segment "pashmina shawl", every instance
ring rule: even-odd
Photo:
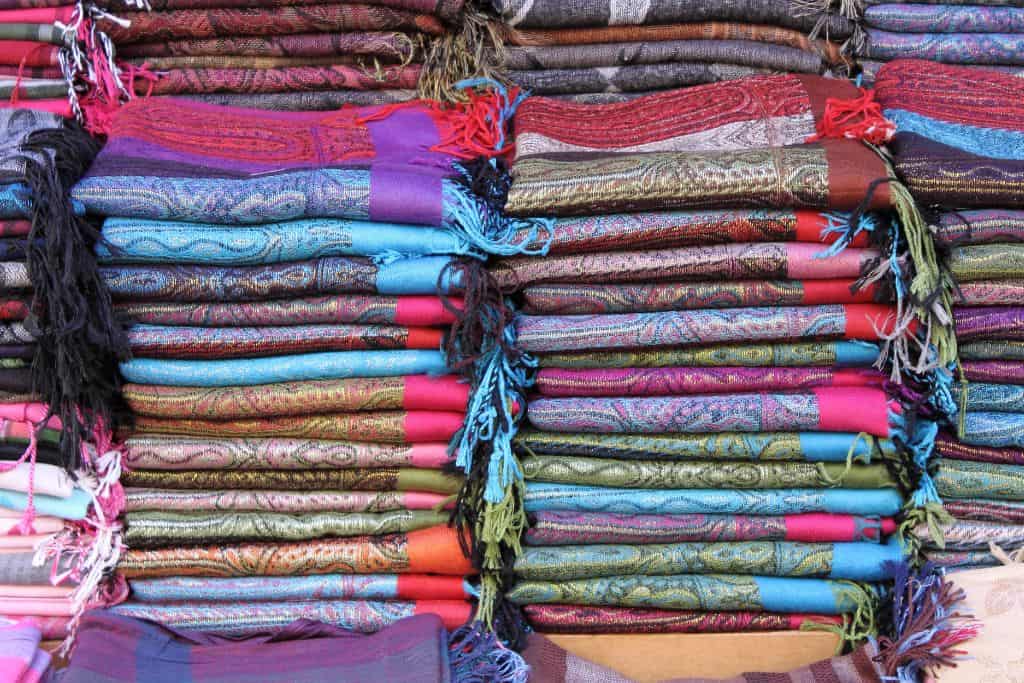
[[[312,260],[252,266],[169,265],[104,266],[99,268],[100,276],[114,298],[118,300],[192,302],[233,302],[280,298],[294,298],[331,294],[426,294],[436,292],[440,281],[444,290],[451,286],[450,278],[441,276],[452,259],[443,256],[403,259],[379,264],[369,257],[326,257]]]
[[[521,454],[567,455],[624,460],[665,460],[669,459],[694,460],[845,462],[852,456],[860,462],[868,463],[874,459],[889,460],[896,458],[896,445],[889,439],[879,439],[865,434],[809,432],[770,432],[754,433],[728,432],[713,434],[617,434],[551,433],[523,427],[513,440],[513,447]]]
[[[966,411],[965,416],[962,440],[966,443],[979,446],[1024,448],[1024,414],[1018,413],[975,411]]]
[[[539,548],[528,547],[515,559],[514,570],[519,581],[570,581],[610,576],[620,576],[640,572],[648,576],[669,576],[685,574],[724,574],[843,579],[858,581],[882,581],[890,578],[891,572],[885,565],[901,561],[903,554],[897,545],[854,543],[728,542],[633,545],[588,545]]]
[[[858,542],[879,543],[883,537],[892,534],[897,527],[891,518],[875,518],[846,515],[804,514],[773,516],[694,514],[688,515],[641,515],[606,513],[579,513],[564,511],[539,511],[530,515],[530,525],[523,538],[528,546],[573,546],[603,544],[644,544],[698,542],[781,541],[812,543],[835,542]]]
[[[885,376],[873,370],[830,368],[703,368],[675,367],[669,368],[643,369],[639,368],[579,370],[565,369],[540,369],[535,380],[536,392],[547,397],[654,396],[696,394],[723,394],[731,392],[789,391],[820,387],[869,386],[880,386]]]
[[[880,256],[874,249],[846,249],[834,256],[823,258],[827,251],[824,247],[807,243],[756,242],[642,251],[627,251],[549,256],[542,259],[527,257],[503,259],[489,269],[499,287],[508,292],[518,291],[528,286],[543,283],[649,283],[666,280],[758,280],[781,279],[814,280],[841,278],[857,278],[867,273]]]
[[[437,296],[419,295],[392,296],[382,295],[338,295],[240,303],[211,303],[145,302],[116,304],[115,310],[120,317],[133,322],[160,325],[210,327],[253,327],[257,326],[315,324],[346,324],[428,326],[443,326],[455,322],[455,314],[448,310]],[[460,302],[453,299],[452,306],[459,306]]]
[[[38,683],[47,678],[51,662],[51,654],[41,648],[42,631],[31,619],[9,621],[8,619],[0,617],[0,677],[11,683]]]
[[[292,514],[330,512],[374,513],[402,510],[434,510],[443,508],[450,499],[447,495],[414,491],[410,492],[388,491],[383,492],[321,491],[300,492],[259,490],[242,491],[222,490],[217,491],[127,488],[126,493],[126,509],[129,513],[140,510],[190,512],[242,511],[288,513]]]
[[[940,431],[935,440],[935,452],[943,458],[958,460],[980,461],[998,464],[1024,465],[1024,449],[1018,449],[998,448],[968,445],[958,440],[951,434]]]
[[[495,9],[507,24],[514,27],[531,28],[599,27],[628,24],[641,25],[715,21],[748,21],[752,23],[783,26],[809,32],[823,19],[821,30],[827,35],[843,39],[853,32],[853,22],[838,14],[810,11],[794,0],[734,0],[728,3],[699,1],[680,3],[669,0],[651,0],[639,6],[621,5],[615,0],[592,0],[588,2],[578,2],[571,0],[492,0]]]
[[[418,65],[394,66],[382,66],[377,74],[362,67],[336,64],[332,65],[264,68],[180,68],[160,70],[156,81],[152,85],[152,94],[156,96],[220,93],[245,93],[250,94],[349,89],[361,90],[384,89],[414,89],[419,81],[422,67]]]
[[[527,619],[538,632],[577,634],[694,633],[724,633],[801,630],[805,625],[842,623],[834,617],[823,615],[776,614],[762,612],[661,610],[634,608],[603,607],[579,605],[523,605],[523,610]],[[535,673],[543,672],[543,666],[550,666],[550,658],[535,659],[538,635],[530,635],[524,655]],[[867,679],[850,679],[849,683],[864,683]]]
[[[893,321],[893,310],[884,306],[867,304],[795,307],[747,308],[605,315],[569,316],[517,316],[515,324],[520,347],[527,352],[575,351],[579,349],[622,349],[751,341],[779,341],[830,337],[851,340],[879,340]]]
[[[212,328],[144,326],[133,326],[128,333],[129,343],[134,355],[148,358],[207,359],[260,357],[306,353],[401,349],[440,349],[443,341],[443,332],[436,328],[408,328],[392,326],[334,325],[299,325],[284,327],[256,327]]]
[[[992,544],[1005,550],[1017,549],[1024,546],[1024,525],[1010,525],[1000,522],[956,520],[942,525],[942,550],[988,550]],[[921,525],[914,529],[914,533],[925,546],[937,547],[931,536],[931,531],[927,525]]]
[[[402,574],[355,575],[335,574],[312,576],[218,578],[192,577],[177,577],[134,580],[130,583],[132,599],[138,602],[175,602],[194,601],[211,602],[299,600],[306,599],[355,600],[419,600],[423,599],[466,600],[470,598],[472,589],[462,577]]]
[[[400,377],[359,378],[261,385],[247,387],[194,388],[129,384],[124,387],[124,399],[135,414],[155,417],[201,419],[233,419],[371,410],[402,410],[465,411],[470,387],[455,377],[433,377],[422,374]]]
[[[723,208],[776,208],[852,210],[861,205],[873,180],[887,177],[886,165],[876,153],[858,141],[843,139],[777,148],[766,147],[738,150],[716,151],[602,154],[582,159],[564,159],[558,156],[530,157],[518,161],[513,168],[513,180],[505,210],[516,216],[547,214],[564,216],[633,211]],[[880,210],[890,208],[889,187],[882,185],[870,197],[867,208]]]
[[[200,437],[133,435],[123,440],[123,465],[132,470],[223,470],[227,471],[260,470],[366,469],[370,468],[405,467],[425,469],[440,469],[451,460],[444,444],[392,445],[362,442],[331,441],[319,439],[275,439],[241,438],[221,439]]]
[[[971,33],[967,32],[949,33],[908,33],[892,32],[870,27],[866,29],[867,39],[866,57],[882,61],[907,59],[924,60],[950,64],[995,65],[1024,65],[1024,33]]]
[[[728,151],[806,143],[817,133],[816,125],[823,117],[827,98],[854,99],[858,92],[851,84],[811,76],[782,75],[753,77],[739,81],[689,88],[651,95],[624,103],[604,105],[585,105],[539,97],[526,98],[514,118],[517,160],[535,156],[598,152],[607,153]]]
[[[915,60],[904,60],[884,66],[876,81],[876,98],[883,107],[885,116],[896,124],[897,132],[892,144],[896,169],[918,201],[946,206],[977,207],[999,206],[1009,208],[1024,205],[1024,194],[1016,190],[1024,178],[1024,126],[1021,122],[1019,102],[1024,101],[1024,81],[996,71],[978,71]],[[1024,54],[1024,42],[1016,52]]]
[[[444,34],[444,26],[436,17],[405,10],[354,4],[321,4],[290,7],[221,7],[148,12],[142,11],[120,13],[117,21],[101,18],[98,25],[116,45],[182,39],[206,39],[219,37],[258,36],[316,33],[334,33],[395,30],[402,31],[420,31],[437,35]]]
[[[871,600],[875,590],[854,583],[824,579],[728,575],[683,575],[663,576],[627,575],[562,581],[519,581],[508,593],[508,599],[517,604],[564,604],[710,611],[733,610],[787,613],[841,615],[855,610]]]
[[[380,513],[346,513],[324,512],[299,514],[252,512],[181,513],[152,511],[148,512],[134,512],[126,517],[124,540],[128,546],[135,549],[189,545],[254,541],[269,542],[391,534],[425,529],[444,524],[449,516],[447,512],[419,511],[396,511]]]
[[[936,567],[944,569],[951,573],[973,568],[999,566],[1000,561],[987,550],[983,551],[965,551],[961,550],[945,551],[926,549],[922,553],[925,560]]]
[[[601,67],[519,71],[511,70],[507,72],[508,79],[525,90],[540,95],[554,95],[588,93],[614,93],[635,91],[644,92],[742,79],[771,72],[766,69],[730,64],[691,62],[675,62],[664,64],[648,64]]]
[[[865,24],[871,27],[897,33],[1024,33],[1024,7],[928,6],[912,4],[895,3],[877,5],[866,8],[863,15]]]
[[[324,600],[248,601],[236,603],[212,603],[192,602],[184,604],[124,603],[111,609],[114,615],[143,619],[175,628],[200,631],[209,634],[233,638],[270,633],[287,627],[298,619],[305,619],[345,629],[350,634],[372,634],[415,615],[436,615],[446,627],[454,629],[464,624],[471,614],[471,605],[466,601],[428,600],[418,601]],[[312,677],[304,680],[330,680],[351,675],[351,669],[346,665],[332,672],[318,667],[317,674],[326,678]],[[253,680],[265,679],[266,668]],[[286,680],[295,680],[293,671],[289,669]],[[234,674],[232,680],[240,680]]]
[[[107,218],[102,229],[103,241],[97,244],[97,257],[100,263],[188,263],[238,266],[267,264],[341,256],[377,256],[394,253],[408,256],[470,254],[471,248],[451,230],[337,219],[310,219],[250,226],[231,226],[115,218]]]
[[[0,489],[0,507],[11,510],[24,511],[29,508],[30,503],[36,514],[40,515],[57,517],[67,520],[76,521],[85,519],[94,500],[90,494],[84,490],[76,487],[70,497],[62,498],[39,494],[35,494],[30,498],[27,494],[15,491]]]
[[[865,490],[843,489],[772,489],[739,491],[717,489],[665,490],[622,489],[532,482],[527,485],[524,501],[527,512],[547,511],[610,512],[625,514],[734,514],[781,515],[820,512],[868,516],[893,516],[903,508],[903,498],[896,489]]]
[[[834,304],[872,303],[880,299],[880,290],[872,285],[860,287],[855,279],[795,280],[759,280],[676,282],[644,284],[546,284],[527,286],[518,293],[522,300],[521,312],[531,315],[578,315],[746,307],[787,306]]]
[[[966,360],[980,360],[987,361],[991,360],[1002,361],[1017,361],[1024,360],[1024,342],[1011,340],[992,340],[988,341],[976,341],[959,345],[960,357]]]
[[[944,498],[963,499],[979,498],[998,501],[1024,501],[1024,466],[1008,465],[960,460],[943,460],[939,462],[938,472],[933,476],[938,494]]]
[[[631,460],[621,461],[604,458],[591,458],[575,456],[527,456],[520,459],[525,481],[642,489],[722,489],[739,490],[830,487],[840,485],[850,489],[877,489],[897,486],[884,464],[848,466],[840,463],[781,463],[702,461]]]
[[[1024,386],[1009,384],[995,384],[980,382],[972,382],[964,389],[959,384],[952,387],[953,398],[968,411],[985,412],[995,412],[1024,413]],[[963,391],[967,394],[961,397]]]
[[[768,366],[785,367],[835,366],[840,367],[867,367],[873,365],[879,357],[879,346],[865,342],[851,341],[832,342],[716,344],[691,348],[668,348],[651,350],[625,351],[543,353],[537,356],[539,367],[574,368],[611,368],[688,366],[703,367],[764,367]]]
[[[310,621],[282,624],[283,630],[267,627],[272,636],[237,640],[224,638],[198,631],[177,631],[149,620],[133,619],[106,611],[94,611],[85,615],[78,629],[77,645],[62,676],[65,683],[142,683],[156,670],[191,683],[253,683],[275,678],[286,678],[294,683],[318,683],[343,677],[356,681],[386,681],[397,676],[410,683],[450,683],[452,679],[445,629],[440,617],[423,615],[401,620],[402,612],[416,611],[413,605],[397,608],[390,618],[385,604],[374,603],[382,631],[374,636]],[[353,603],[348,610],[308,610],[313,617],[338,617],[337,622],[344,627],[347,617],[357,618],[363,625],[374,622],[373,608],[361,610]],[[257,621],[260,613],[251,611],[234,615],[239,623]],[[178,609],[180,616],[188,616],[187,607]]]
[[[416,491],[449,494],[457,492],[462,482],[461,477],[436,470],[388,467],[367,469],[271,470],[135,470],[121,474],[123,486],[197,490],[255,490],[259,488],[301,491],[323,490],[404,491]]]
[[[975,280],[998,280],[1024,276],[1024,245],[1016,244],[993,244],[952,247],[945,257],[947,267],[959,283]]]
[[[995,340],[1011,340],[1015,341],[1024,340],[1024,307],[1016,306],[990,307],[955,308],[953,312],[955,320],[957,336],[960,340],[971,341],[980,339]]]
[[[1014,305],[1024,299],[1024,279],[1013,279],[1015,280],[978,281],[959,283],[952,299],[956,305],[973,306],[987,306]]]
[[[321,539],[289,543],[257,543],[182,547],[153,550],[128,550],[122,555],[117,570],[129,579],[180,576],[230,577],[255,576],[285,576],[330,574],[427,573],[462,577],[473,572],[472,565],[463,553],[458,532],[445,526],[408,533],[340,539]]]
[[[991,501],[979,499],[967,499],[963,500],[947,500],[943,502],[944,509],[958,520],[969,520],[984,521],[1018,525],[1024,524],[1024,502]]]
[[[121,44],[117,46],[118,56],[128,58],[154,58],[200,56],[289,57],[332,57],[346,55],[406,59],[413,54],[414,45],[411,37],[405,34],[391,31],[381,32],[362,31],[350,33],[309,33],[290,35],[227,36],[207,39],[190,39]]]
[[[348,106],[361,106],[386,105],[409,102],[418,98],[417,90],[403,90],[385,89],[374,90],[297,91],[293,92],[249,94],[243,93],[189,94],[181,95],[182,99],[208,104],[237,108],[246,108],[285,112],[304,112],[336,110]]]
[[[237,7],[241,8],[303,6],[307,5],[330,4],[331,0],[147,0],[148,8],[153,11],[162,11],[188,9],[219,8]],[[359,4],[386,7],[435,15],[447,21],[453,21],[459,18],[464,6],[464,0],[365,0]],[[138,8],[137,0],[105,0],[104,4],[108,9],[120,12],[130,11]]]

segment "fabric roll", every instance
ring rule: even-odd
[[[992,544],[1005,550],[1013,550],[1024,546],[1024,525],[1009,525],[1003,522],[969,520],[957,520],[942,526],[942,550],[989,550]],[[925,546],[935,547],[936,545],[927,528],[918,527],[913,531]]]
[[[958,520],[970,520],[1018,525],[1024,524],[1024,502],[993,501],[978,499],[967,499],[965,500],[947,500],[943,502],[943,507]]]
[[[967,411],[964,415],[964,428],[962,438],[964,442],[971,445],[1001,448],[1012,448],[1017,449],[1024,448],[1024,415],[1017,413]]]
[[[908,59],[925,60],[949,64],[1002,65],[1024,65],[1022,50],[1024,46],[1024,33],[970,33],[966,32],[948,33],[912,33],[892,32],[869,27],[866,32],[868,42],[867,57],[884,61]]]
[[[157,58],[166,57],[231,55],[253,57],[330,57],[341,55],[392,57],[403,60],[411,56],[414,44],[408,35],[392,31],[361,31],[357,32],[308,33],[279,35],[227,36],[216,38],[194,38],[126,44],[118,44],[118,55],[127,58]]]
[[[312,3],[305,0],[152,0],[149,4],[151,10],[163,11],[187,9],[224,8],[284,7],[323,4],[333,4],[328,0],[316,0]],[[448,21],[458,19],[464,5],[463,0],[373,0],[362,4],[372,6],[388,7],[420,12],[437,16]],[[106,4],[111,9],[121,12],[136,9],[138,4],[133,0],[108,0]]]
[[[977,245],[957,247],[952,248],[946,256],[946,263],[957,282],[968,282],[974,280],[997,280],[1024,276],[1024,246],[1012,244],[1000,244],[998,245]]]
[[[1024,33],[1024,7],[995,7],[919,5],[894,3],[869,6],[864,10],[864,21],[868,26],[898,33]]]
[[[952,246],[963,244],[1000,244],[1024,242],[1024,211],[1001,209],[979,209],[941,213],[935,225],[935,241],[941,244]]]
[[[1008,339],[1004,340],[995,339],[986,341],[976,341],[964,343],[959,346],[961,358],[968,360],[980,360],[987,361],[991,360],[1006,361],[1024,360],[1024,341]],[[977,336],[984,336],[984,330],[979,330]]]
[[[416,491],[449,494],[455,494],[461,485],[461,477],[443,472],[410,468],[377,468],[364,470],[187,470],[165,471],[137,470],[122,474],[122,484],[127,487],[161,488],[199,490],[213,490],[228,489],[248,491],[263,488],[298,491],[335,490],[391,491]]]
[[[712,344],[690,348],[673,347],[631,351],[597,351],[546,353],[538,354],[539,367],[591,369],[644,367],[651,368],[680,366],[713,367],[812,367],[816,366],[867,367],[875,363],[879,356],[879,346],[870,343],[857,341],[832,342]]]
[[[151,84],[152,94],[158,96],[173,96],[185,94],[236,93],[253,94],[345,89],[362,90],[385,89],[414,89],[419,81],[422,69],[420,65],[380,67],[380,74],[369,73],[363,66],[335,65],[264,68],[186,68],[161,70],[155,82]]]
[[[293,92],[252,94],[244,93],[184,94],[180,98],[196,102],[230,107],[259,109],[284,112],[323,111],[335,110],[349,105],[358,106],[386,105],[409,102],[418,98],[417,90],[408,90],[382,89],[378,90],[292,91]]]
[[[958,340],[971,341],[980,339],[1018,341],[1024,340],[1022,324],[1024,320],[1024,307],[1014,306],[1010,307],[991,307],[957,308],[953,310]],[[1006,349],[1001,344],[998,353],[1003,354]]]
[[[538,95],[593,93],[645,92],[653,90],[670,89],[742,79],[772,73],[767,69],[723,63],[680,62],[663,64],[649,64],[603,67],[513,71],[508,71],[508,78],[518,86]]]
[[[935,452],[945,459],[987,462],[997,464],[1024,465],[1024,449],[1018,448],[999,448],[969,445],[962,442],[952,434],[944,432],[939,432],[935,440]]]
[[[834,617],[819,615],[780,614],[763,612],[659,610],[653,609],[604,607],[580,605],[541,605],[523,605],[523,612],[534,628],[543,633],[590,634],[679,633],[728,633],[800,630],[806,625],[837,623]]]
[[[936,474],[934,478],[937,491],[941,497],[953,499],[971,499],[978,498],[997,501],[1024,501],[1024,467],[1020,466],[958,460],[941,460]]]
[[[444,508],[452,498],[446,494],[436,494],[419,491],[305,491],[261,490],[204,490],[128,488],[126,490],[126,511],[191,512],[207,512],[230,511],[287,513],[294,514],[328,512],[376,513],[406,510],[434,510]]]
[[[958,384],[952,388],[954,399],[968,411],[1024,413],[1024,386],[1004,383],[997,384],[980,382],[971,382],[964,390]],[[966,391],[965,397],[960,395]]]

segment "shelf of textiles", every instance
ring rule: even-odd
[[[525,418],[511,444],[520,470],[524,534],[511,562],[505,595],[541,633],[735,632],[819,628],[840,630],[854,642],[876,632],[879,602],[906,553],[894,534],[911,482],[903,461],[916,434],[899,368],[888,365],[890,356],[917,359],[911,339],[925,328],[939,334],[940,321],[914,317],[902,296],[912,257],[892,216],[900,200],[881,182],[889,172],[881,157],[857,139],[817,139],[826,86],[833,101],[858,97],[855,88],[787,74],[705,85],[645,98],[643,115],[614,116],[615,105],[567,103],[545,98],[527,98],[514,117],[516,153],[505,211],[519,218],[554,216],[542,257],[527,255],[496,259],[488,266],[495,284],[518,308],[512,327],[516,348],[535,363]],[[503,504],[493,504],[481,514],[502,518]]]
[[[1024,359],[1019,352],[1024,285],[1024,114],[1019,105],[1024,94],[1024,82],[996,71],[981,73],[964,68],[907,61],[887,65],[879,74],[877,95],[887,117],[898,125],[893,145],[896,166],[920,204],[929,210],[931,229],[950,280],[959,354],[956,366],[936,375],[935,407],[943,422],[923,488],[915,498],[922,521],[916,532],[928,561],[953,569],[998,565],[1003,554],[1024,547],[1024,524],[1020,513],[1024,497]],[[951,96],[950,84],[957,80],[956,96]],[[997,101],[1006,103],[997,109],[985,104]]]
[[[453,113],[419,103],[394,109],[345,109],[312,117],[151,98],[128,103],[113,120],[109,140],[72,195],[91,214],[104,220],[96,255],[117,316],[126,322],[132,358],[120,364],[124,399],[134,418],[123,430],[126,548],[117,567],[132,592],[113,612],[231,636],[264,633],[303,617],[369,633],[411,614],[434,613],[452,630],[471,618],[471,565],[448,517],[463,478],[453,470],[447,443],[463,425],[470,386],[450,369],[445,349],[451,326],[462,316],[459,279],[481,252],[471,242],[465,225],[481,223],[484,209],[455,178],[457,145],[446,142]]]

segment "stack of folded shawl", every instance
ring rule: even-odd
[[[797,0],[763,0],[676,2],[661,0],[640,3],[621,0],[491,0],[502,22],[503,60],[509,79],[538,95],[564,95],[586,100],[622,98],[622,93],[634,94],[775,72],[820,74],[832,69],[845,72],[847,62],[842,44],[854,34],[855,23],[825,3],[808,3]]]
[[[886,355],[910,360],[915,326],[894,304],[894,279],[909,276],[909,262],[890,216],[863,212],[890,210],[897,201],[884,181],[889,174],[880,156],[856,139],[817,139],[816,129],[826,115],[826,84],[818,76],[759,76],[650,96],[625,105],[586,105],[529,97],[515,114],[516,156],[505,210],[515,216],[556,215],[547,257],[502,259],[490,268],[495,284],[522,306],[505,342],[518,348],[522,380],[538,365],[526,420],[509,451],[493,448],[483,510],[484,528],[505,545],[490,552],[515,556],[507,596],[540,631],[593,632],[738,631],[844,624],[850,636],[872,632],[874,600],[902,551],[890,537],[903,502],[897,478],[887,467],[909,440],[910,424],[880,368]],[[858,99],[854,86],[836,80],[827,85],[833,108]],[[879,129],[883,122],[857,119],[861,131]],[[515,532],[528,525],[521,549]],[[628,118],[634,106],[647,114]]]
[[[115,116],[109,141],[73,194],[91,213],[106,216],[98,256],[119,313],[128,322],[133,358],[120,366],[135,424],[125,438],[126,548],[118,570],[129,579],[132,599],[117,611],[177,626],[231,634],[262,632],[304,616],[367,632],[415,612],[439,613],[453,629],[471,616],[467,575],[472,572],[458,533],[446,523],[462,478],[446,471],[448,441],[463,425],[469,388],[450,373],[442,347],[459,302],[438,298],[460,279],[455,254],[479,255],[486,209],[457,179],[456,161],[474,153],[453,139],[466,120],[486,121],[481,103],[445,110],[418,100],[398,107],[347,108],[328,113],[274,113],[155,98],[131,101]]]
[[[858,61],[870,82],[884,62],[903,58],[917,59],[989,69],[996,69],[1018,75],[1024,75],[1024,3],[1019,0],[911,0],[907,2],[895,2],[891,0],[867,0],[863,12],[865,40],[858,55]]]
[[[105,4],[117,15],[101,24],[116,45],[117,55],[136,93],[158,96],[173,95],[226,105],[281,110],[330,110],[346,104],[370,105],[414,100],[420,84],[427,88],[443,75],[424,76],[433,67],[424,60],[437,60],[433,44],[457,29],[462,20],[464,0],[365,0],[361,2],[274,0],[151,0],[146,10],[138,10],[136,0],[110,0]]]
[[[917,529],[928,559],[940,565],[960,567],[999,564],[989,550],[991,542],[1007,550],[1024,547],[1024,355],[1021,350],[1024,293],[1024,91],[1024,82],[1004,74],[937,65],[919,61],[899,61],[886,65],[879,74],[877,95],[887,117],[898,125],[892,145],[896,167],[927,214],[934,216],[932,232],[943,253],[945,265],[956,286],[955,317],[960,359],[952,386],[937,395],[949,394],[941,407],[951,415],[951,425],[936,440],[932,495],[923,494],[918,503],[923,507],[943,501],[946,515],[939,534],[923,525]]]

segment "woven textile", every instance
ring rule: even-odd
[[[143,602],[209,601],[214,602],[248,600],[266,601],[314,599],[349,600],[426,599],[467,600],[470,596],[470,587],[462,577],[400,574],[394,575],[356,575],[336,574],[312,576],[223,578],[183,577],[132,580],[131,587],[133,600]]]
[[[957,439],[951,434],[940,432],[935,441],[935,450],[941,457],[956,460],[978,461],[999,464],[1024,465],[1024,449],[997,448],[967,445]]]
[[[517,316],[516,325],[520,347],[530,352],[574,351],[580,349],[615,349],[708,344],[726,342],[790,340],[827,337],[860,340],[878,340],[893,317],[892,310],[884,306],[857,304],[766,308],[746,308],[609,315],[569,316]]]
[[[1024,448],[1024,414],[1018,413],[969,411],[965,412],[963,442],[973,445],[1003,448]]]
[[[418,93],[414,90],[403,90],[385,89],[375,90],[301,91],[297,92],[251,94],[241,93],[224,93],[193,95],[181,95],[182,99],[203,103],[238,108],[247,108],[286,112],[330,111],[349,106],[366,106],[405,103],[417,99]]]
[[[408,468],[373,468],[369,469],[291,470],[180,470],[171,471],[149,470],[136,470],[124,473],[121,480],[125,487],[139,487],[200,490],[234,489],[239,490],[257,490],[261,488],[301,491],[329,490],[400,491],[417,491],[450,494],[457,492],[461,484],[461,477],[437,471]]]
[[[380,296],[340,295],[242,303],[191,303],[157,302],[120,303],[114,308],[123,318],[137,322],[158,325],[213,327],[288,325],[339,323],[377,325],[439,326],[454,323],[455,317],[436,296]]]
[[[160,70],[158,79],[152,85],[152,95],[168,95],[226,93],[271,93],[347,89],[367,90],[374,89],[415,89],[420,77],[421,67],[417,65],[382,67],[379,73],[372,73],[359,66],[338,65],[262,68],[181,68]]]
[[[142,385],[125,385],[123,396],[135,414],[157,417],[209,419],[229,419],[369,410],[421,410],[454,411],[465,410],[470,387],[453,377],[408,376],[393,378],[365,378],[325,381],[281,383],[248,387],[197,388]]]
[[[1015,244],[994,244],[953,247],[946,256],[946,264],[959,283],[974,280],[994,280],[1024,276],[1024,246]]]
[[[445,526],[405,534],[308,541],[296,543],[259,543],[126,551],[118,564],[118,571],[130,579],[170,576],[197,576],[220,577],[318,575],[323,574],[430,573],[443,575],[464,576],[472,572],[471,563],[463,556],[457,532]]]
[[[993,501],[978,499],[968,499],[964,500],[944,500],[944,508],[957,519],[983,521],[1017,525],[1024,524],[1024,502]]]
[[[289,513],[294,514],[328,512],[376,513],[403,510],[435,510],[445,506],[448,495],[415,491],[411,492],[389,491],[377,492],[341,491],[204,490],[127,488],[126,493],[126,508],[129,513],[140,510],[190,512],[240,511]]]
[[[958,285],[958,290],[954,295],[954,303],[966,306],[988,306],[1017,305],[1024,297],[1024,279],[987,281],[964,282]]]
[[[1024,342],[1011,340],[993,340],[989,341],[976,341],[960,345],[959,350],[962,359],[971,360],[988,361],[992,360],[1003,361],[1024,360]]]
[[[413,54],[413,43],[410,37],[404,34],[390,31],[362,31],[349,33],[307,33],[292,35],[226,36],[217,38],[172,40],[118,45],[118,55],[127,58],[152,58],[198,56],[294,57],[332,57],[344,55],[391,57],[402,60]]]
[[[534,628],[543,633],[594,634],[631,633],[725,633],[798,630],[806,623],[834,623],[834,618],[823,615],[794,615],[759,612],[661,610],[634,608],[601,607],[577,605],[523,605],[523,611]],[[525,654],[528,659],[532,657],[529,646]],[[856,679],[861,683],[865,679]]]
[[[966,390],[966,396],[961,398],[961,393],[965,391],[959,385],[955,385],[952,391],[955,400],[964,402],[966,411],[1024,413],[1024,386],[1009,384],[995,384],[979,382],[971,382]]]
[[[590,93],[648,92],[654,90],[684,87],[742,79],[772,72],[766,69],[729,64],[708,64],[697,62],[680,62],[678,63],[519,71],[508,71],[508,79],[522,88],[538,95],[556,95]]]
[[[347,513],[325,512],[297,514],[254,512],[178,513],[177,512],[134,512],[127,516],[124,540],[133,549],[250,541],[298,541],[321,538],[392,534],[430,528],[447,522],[448,514],[444,512],[420,511],[398,511],[379,513]]]
[[[1016,306],[1012,307],[993,307],[955,308],[953,312],[956,324],[957,335],[960,340],[971,341],[979,339],[1019,341],[1024,339],[1024,307]],[[1002,354],[1003,350],[1001,347],[998,353]]]
[[[330,4],[330,0],[257,0],[151,0],[148,4],[150,9],[156,11],[203,8],[217,8],[238,7],[242,8],[263,7],[279,7]],[[464,5],[463,0],[371,0],[361,4],[387,7],[436,15],[447,20],[457,19]],[[134,0],[107,0],[104,5],[119,12],[129,11],[138,7]]]
[[[536,581],[519,581],[507,595],[516,604],[562,604],[714,611],[731,610],[745,610],[790,613],[814,613],[837,615],[853,611],[866,596],[866,589],[852,583],[810,578],[753,577],[734,575],[685,575],[663,576],[630,575],[556,582]]]
[[[1024,467],[962,460],[948,460],[942,459],[934,479],[939,495],[944,498],[961,499],[970,499],[979,498],[991,500],[1024,501]]]
[[[991,7],[918,5],[893,3],[867,7],[864,12],[864,21],[868,26],[898,33],[1024,33],[1024,7]]]
[[[901,33],[867,28],[868,42],[867,57],[880,60],[899,60],[903,59],[926,60],[951,64],[998,65],[1024,65],[1024,33]]]
[[[125,466],[134,470],[268,470],[364,469],[382,467],[411,467],[425,469],[439,469],[451,460],[442,444],[391,445],[362,442],[331,441],[320,439],[263,439],[255,438],[225,439],[171,436],[132,435],[123,441]]]
[[[988,550],[991,543],[1005,550],[1017,549],[1024,546],[1024,525],[1009,525],[1002,522],[957,520],[942,526],[942,550]],[[925,545],[935,547],[929,529],[924,525],[915,529],[915,534]]]
[[[668,348],[645,351],[619,351],[547,353],[538,355],[539,367],[574,368],[613,368],[689,366],[706,367],[762,367],[766,366],[789,367],[821,366],[864,367],[872,365],[880,355],[878,346],[864,342],[840,342],[716,344],[690,348]]]
[[[621,576],[639,572],[649,576],[670,576],[684,574],[726,574],[826,578],[871,581],[881,581],[891,576],[884,564],[899,562],[904,555],[896,545],[864,544],[808,544],[785,542],[728,542],[633,545],[586,545],[542,548],[528,547],[515,560],[514,571],[520,581],[570,581],[610,576]]]
[[[892,519],[816,514],[773,516],[729,515],[639,515],[608,513],[583,513],[552,511],[541,511],[531,514],[531,524],[524,537],[528,546],[573,546],[599,544],[631,544],[701,542],[764,541],[829,542],[879,542],[883,536],[896,530]]]

